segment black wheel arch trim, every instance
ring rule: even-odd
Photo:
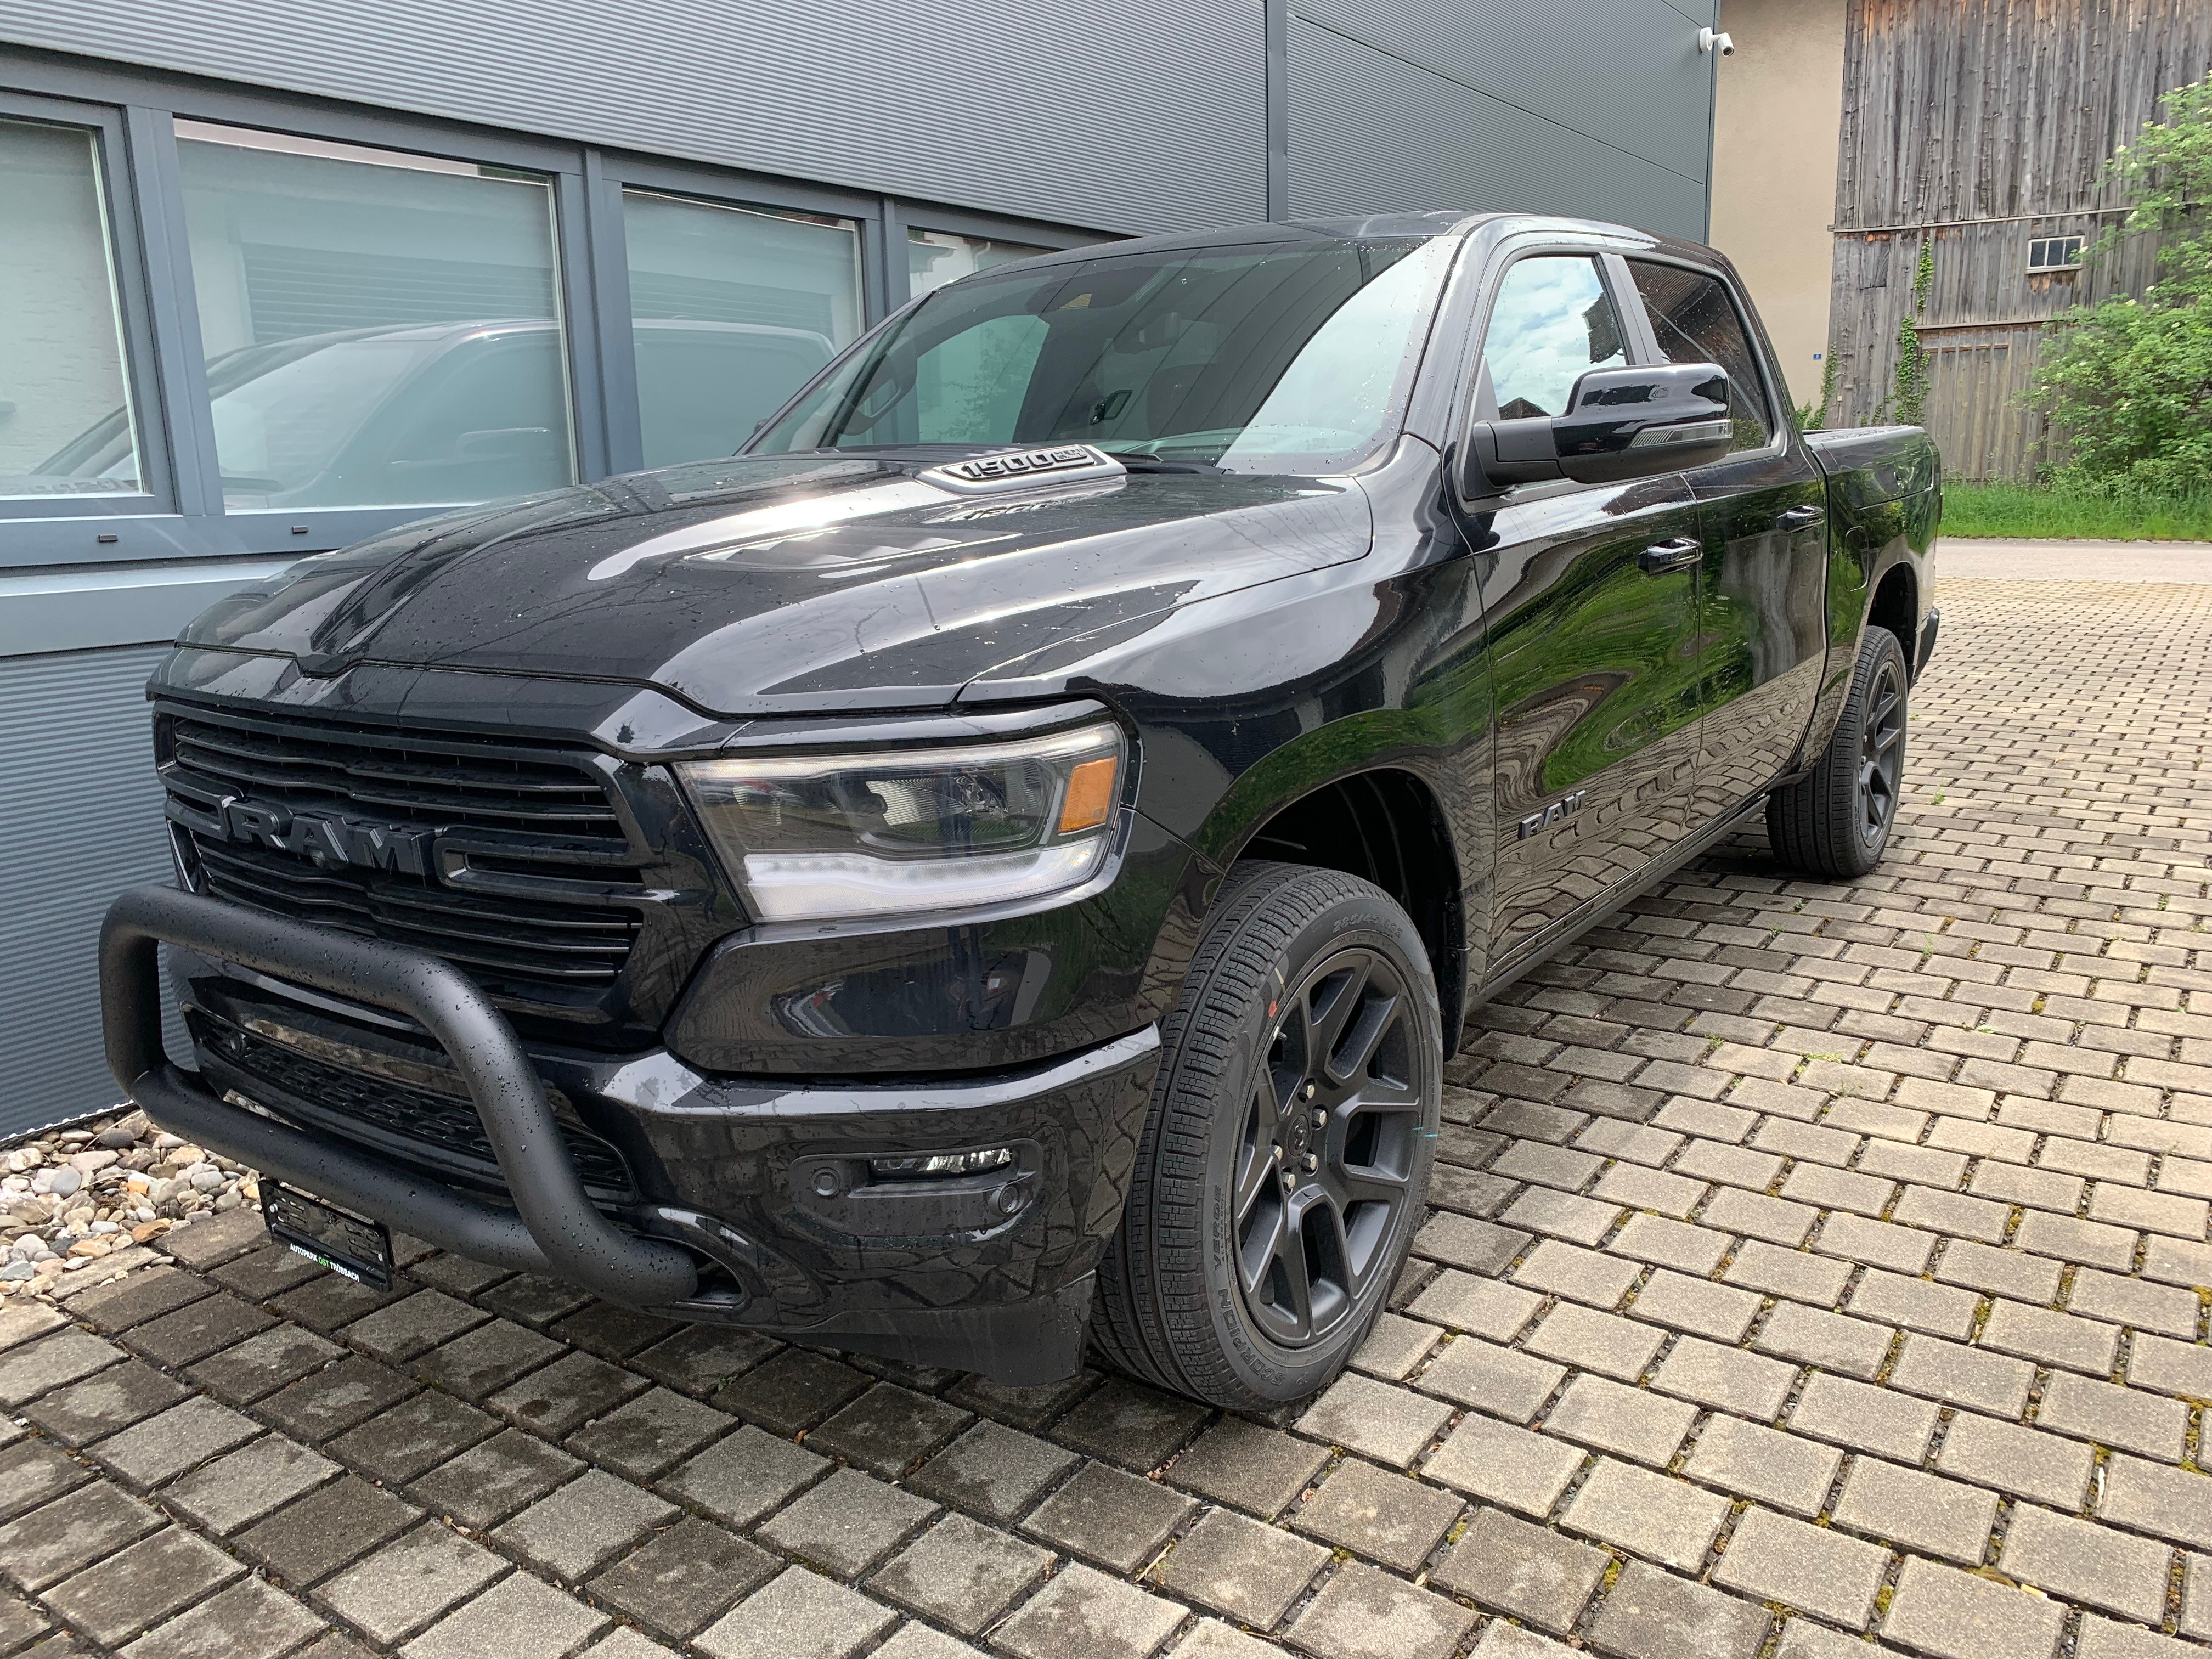
[[[1446,775],[1452,763],[1446,744],[1390,727],[1407,724],[1405,711],[1367,710],[1305,732],[1238,775],[1212,804],[1198,830],[1185,840],[1211,878],[1208,902],[1198,918],[1201,925],[1218,898],[1220,884],[1237,862],[1256,855],[1286,862],[1308,862],[1288,854],[1259,851],[1259,837],[1272,823],[1326,791],[1393,774],[1410,781],[1426,798],[1432,849],[1450,866],[1450,888],[1437,903],[1431,954],[1449,1042],[1455,1042],[1473,987],[1486,960],[1487,848],[1480,824],[1455,818],[1448,802],[1486,799],[1486,791]],[[1417,927],[1427,934],[1421,915],[1407,906]],[[1486,745],[1477,764],[1488,766]],[[1314,867],[1342,867],[1322,861]]]
[[[1911,679],[1915,681],[1932,650],[1936,610],[1933,605],[1934,542],[1940,515],[1940,491],[1933,489],[1863,507],[1845,501],[1831,487],[1831,537],[1844,540],[1829,550],[1829,633],[1820,686],[1790,772],[1798,775],[1814,765],[1833,736],[1856,665],[1884,585],[1896,573],[1902,570],[1911,582],[1911,639],[1900,639]],[[1846,588],[1838,592],[1840,567],[1861,560]],[[1875,543],[1870,553],[1860,551],[1870,539]]]
[[[1917,647],[1911,666],[1910,681],[1916,684],[1933,656],[1942,620],[1941,608],[1929,606],[1921,621]]]

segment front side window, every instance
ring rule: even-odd
[[[225,504],[232,509],[461,506],[560,486],[575,478],[549,179],[502,168],[181,120],[177,125],[185,219]]]
[[[861,316],[860,228],[850,220],[753,210],[631,189],[623,191],[623,213],[644,465],[653,467],[729,455],[751,436],[758,425],[859,335]]]
[[[79,127],[0,119],[0,498],[27,498],[137,493],[142,489],[136,434],[124,370],[124,355],[96,132]]]
[[[1710,362],[1723,368],[1729,378],[1730,412],[1735,428],[1730,452],[1763,447],[1772,436],[1756,356],[1726,285],[1716,276],[1683,267],[1631,259],[1630,269],[1661,349],[1670,362]]]
[[[932,294],[827,380],[757,443],[752,453],[1083,441],[1133,458],[1237,471],[1316,473],[1356,463],[1392,436],[1455,241],[1426,239],[1332,240],[1289,246],[1169,251],[1089,258],[987,276]]]
[[[908,232],[908,296],[917,298],[961,278],[1012,262],[1051,251],[1039,246],[912,228]]]
[[[1498,405],[1498,418],[1515,419],[1565,415],[1575,381],[1592,369],[1624,366],[1626,361],[1618,319],[1592,257],[1544,255],[1523,258],[1509,268],[1493,303],[1484,344],[1485,362]]]

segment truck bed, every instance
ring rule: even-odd
[[[1807,445],[1829,479],[1832,505],[1862,508],[1921,494],[1937,486],[1940,463],[1935,446],[1923,428],[1908,425],[1809,431],[1804,434]]]

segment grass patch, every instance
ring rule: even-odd
[[[2115,499],[2033,485],[2004,483],[1945,483],[1942,534],[1965,538],[2061,538],[2134,541],[2212,540],[2212,491],[2164,499]]]

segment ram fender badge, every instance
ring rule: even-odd
[[[1585,798],[1585,791],[1577,790],[1519,820],[1517,839],[1526,839],[1559,823],[1580,811]]]
[[[973,495],[1036,487],[1085,483],[1126,476],[1127,467],[1109,454],[1088,444],[1061,445],[981,456],[921,471],[917,476],[921,481],[957,495]]]

